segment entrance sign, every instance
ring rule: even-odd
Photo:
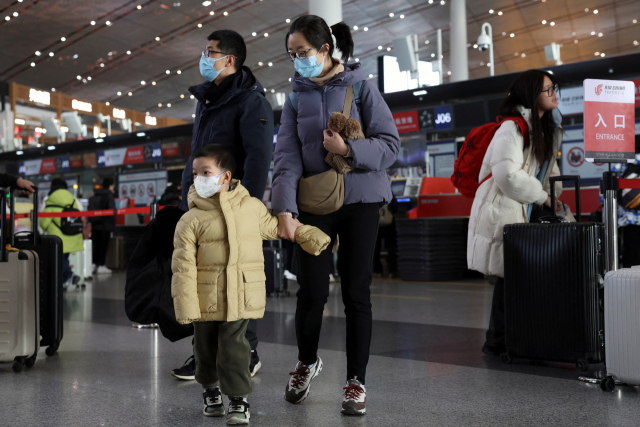
[[[585,141],[584,148],[586,160],[593,163],[595,159],[619,162],[624,160],[633,161],[635,156],[635,87],[632,81],[621,81],[586,79],[583,84],[584,92],[584,127]]]

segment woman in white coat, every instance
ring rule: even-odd
[[[485,274],[498,276],[494,291],[489,329],[486,336],[486,342],[482,350],[486,354],[496,355],[505,351],[503,229],[505,224],[526,223],[536,217],[543,208],[550,210],[549,177],[559,175],[556,158],[562,137],[561,116],[558,110],[558,85],[552,74],[539,70],[529,70],[519,75],[510,88],[509,93],[500,106],[500,116],[522,116],[528,124],[529,133],[527,143],[515,121],[504,121],[496,133],[485,155],[479,177],[479,182],[491,175],[478,189],[473,204],[469,223],[467,257],[469,268]],[[561,186],[558,182],[555,194],[560,195]]]

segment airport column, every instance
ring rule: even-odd
[[[450,60],[451,82],[468,80],[469,76],[468,66],[467,39],[466,0],[450,0]]]
[[[309,0],[309,14],[318,16],[324,19],[329,26],[330,26],[342,21],[343,17],[342,12],[342,0]],[[334,50],[333,57],[340,59],[342,54],[336,47]],[[335,45],[335,36],[334,38],[334,47]]]

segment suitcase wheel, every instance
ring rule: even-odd
[[[25,366],[28,368],[30,368],[34,366],[37,356],[38,355],[33,355],[25,360]]]
[[[506,364],[511,364],[513,360],[513,359],[510,353],[506,352],[501,355],[501,361]]]
[[[614,391],[616,387],[615,380],[610,376],[609,376],[605,378],[600,382],[600,388],[604,391],[608,392],[612,392]]]
[[[20,361],[16,360],[13,365],[12,368],[15,373],[18,373],[22,371],[24,367],[23,363]]]
[[[576,367],[579,372],[583,372],[587,371],[589,367],[589,363],[587,360],[583,359],[578,359],[576,362]]]
[[[47,356],[52,356],[57,353],[58,347],[58,346],[48,346],[45,352]]]

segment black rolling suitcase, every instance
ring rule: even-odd
[[[282,247],[281,241],[274,242],[270,241],[265,243],[265,244],[269,246],[263,247],[263,252],[265,261],[266,289],[267,296],[273,297],[284,296],[289,296],[288,285],[284,275],[286,251]]]
[[[552,207],[555,203],[553,187],[555,181],[574,181],[576,188],[576,223],[558,222],[555,216],[542,218],[543,224],[513,224],[504,226],[505,304],[506,344],[507,352],[502,355],[502,361],[509,364],[514,357],[539,360],[574,363],[580,372],[586,370],[590,363],[604,362],[603,276],[604,269],[603,224],[593,222],[581,222],[579,190],[580,180],[578,176],[564,176],[551,178]]]
[[[56,353],[63,337],[63,283],[62,279],[63,251],[63,242],[58,236],[40,236],[37,230],[38,218],[37,211],[35,207],[31,218],[32,228],[32,233],[19,233],[12,237],[12,245],[19,249],[37,252],[39,259],[40,303],[39,307],[40,313],[40,347],[47,347],[46,354],[50,356]],[[38,192],[37,188],[33,200],[38,201]],[[10,192],[10,199],[13,207],[13,192]],[[11,223],[14,224],[13,217]]]

